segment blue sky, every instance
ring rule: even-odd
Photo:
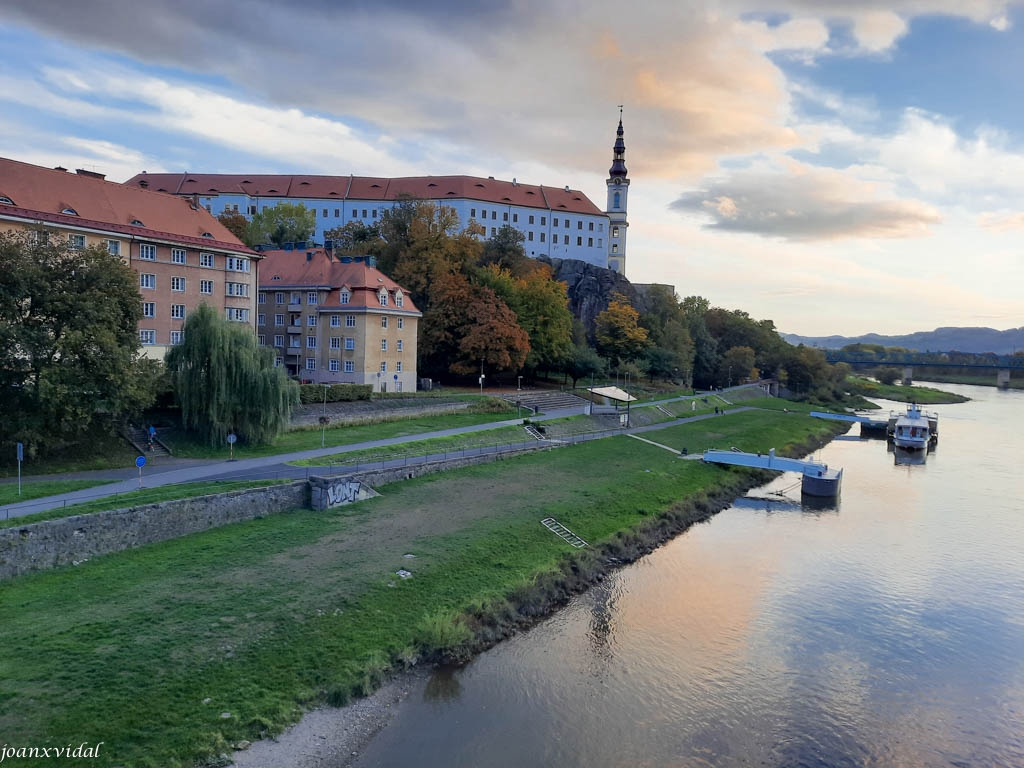
[[[10,0],[0,7],[0,155],[49,166],[90,167],[120,181],[140,171],[279,172],[380,175],[469,173],[581,189],[602,206],[618,109],[624,103],[630,191],[627,275],[635,282],[673,283],[680,295],[702,294],[716,304],[774,320],[780,329],[808,335],[911,332],[946,325],[1024,326],[1020,248],[1024,224],[1023,7],[999,0],[836,0],[637,2],[625,13],[611,0],[553,4],[524,0],[502,4],[385,2],[340,4],[317,0],[202,3],[165,0],[66,3]]]

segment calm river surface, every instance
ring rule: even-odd
[[[557,616],[483,655],[462,669],[437,672],[402,705],[393,723],[377,736],[356,763],[361,768],[381,766],[1024,766],[1024,393],[942,384],[975,399],[967,404],[929,407],[940,414],[940,443],[923,465],[897,465],[884,441],[837,440],[819,453],[821,459],[846,469],[839,508],[812,510],[800,506],[799,487],[786,493],[789,503],[744,500],[577,598]],[[787,474],[751,496],[792,487],[798,477]]]

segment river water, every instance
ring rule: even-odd
[[[797,475],[785,475],[747,496],[765,497],[782,490],[783,502],[745,499],[585,593],[548,621],[482,655],[464,668],[437,671],[402,704],[394,720],[359,757],[357,766],[929,766],[1024,766],[1024,473],[1024,392],[940,384],[974,399],[969,403],[928,408],[939,413],[940,443],[921,465],[899,464],[883,440],[839,439],[820,451],[819,458],[846,470],[839,505],[817,510],[801,506]]]

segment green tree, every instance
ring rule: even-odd
[[[898,368],[892,367],[880,367],[874,370],[874,376],[876,380],[885,385],[891,385],[901,378],[902,373]]]
[[[248,219],[242,214],[236,211],[224,211],[217,217],[220,222],[226,228],[240,240],[245,241],[249,224]]]
[[[380,252],[383,242],[379,225],[375,224],[368,225],[360,221],[354,221],[328,231],[324,233],[325,240],[332,240],[334,252],[339,255],[357,255],[376,254]]]
[[[573,347],[569,356],[564,360],[562,368],[572,381],[572,387],[575,388],[579,379],[590,377],[603,377],[606,372],[606,361],[591,347],[585,344],[578,344]]]
[[[279,203],[255,214],[246,229],[245,244],[251,247],[270,243],[280,247],[289,242],[307,241],[313,236],[316,226],[315,211],[306,208],[304,204]]]
[[[176,398],[181,408],[183,424],[213,445],[222,444],[228,433],[234,431],[241,438],[253,443],[268,443],[287,425],[292,405],[298,404],[298,386],[286,377],[283,369],[275,367],[271,349],[258,347],[251,328],[227,321],[205,303],[186,317],[183,342],[172,349],[166,360]]]
[[[501,269],[506,270],[514,276],[521,277],[532,271],[536,263],[526,255],[523,246],[525,239],[524,234],[508,225],[504,225],[497,230],[496,234],[484,243],[480,258],[480,265],[485,267],[494,265]]]
[[[630,361],[641,357],[649,344],[647,330],[639,326],[639,314],[621,294],[614,294],[607,309],[597,316],[595,326],[598,351],[604,356],[614,361]]]
[[[32,455],[54,451],[85,438],[97,428],[110,428],[123,416],[136,414],[153,403],[160,363],[140,358],[137,325],[142,312],[137,276],[125,263],[102,248],[72,249],[63,238],[52,237],[45,243],[23,233],[0,233],[0,395],[3,417],[0,421],[0,445],[23,441]]]
[[[719,371],[718,380],[721,385],[726,386],[742,383],[750,378],[756,378],[758,374],[755,365],[755,352],[751,347],[743,346],[731,347],[723,354],[719,363]]]

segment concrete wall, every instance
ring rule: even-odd
[[[301,482],[158,503],[56,519],[0,530],[0,580],[25,573],[83,561],[97,556],[170,539],[236,522],[257,518],[286,509],[308,505],[308,483]]]

